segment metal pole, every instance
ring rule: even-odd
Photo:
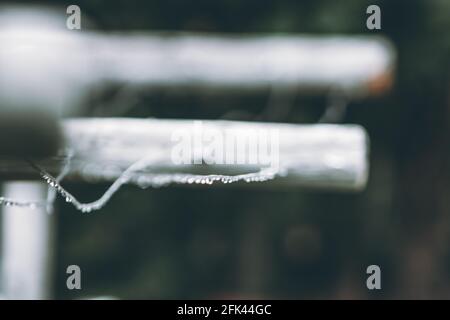
[[[36,208],[5,206],[2,210],[3,252],[1,281],[3,289],[3,296],[7,299],[48,299],[50,295],[50,263],[53,246],[50,245],[52,224],[52,216],[48,214],[44,208]],[[47,193],[46,183],[26,181],[14,181],[5,183],[3,187],[4,196],[11,198],[29,201],[46,201]]]

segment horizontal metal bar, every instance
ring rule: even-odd
[[[92,34],[89,38],[90,46],[97,48],[91,51],[107,68],[104,73],[110,80],[120,80],[130,83],[143,83],[158,86],[176,86],[181,87],[250,89],[265,88],[269,86],[286,87],[306,90],[327,91],[331,88],[337,88],[358,94],[370,94],[377,82],[391,80],[395,59],[394,50],[387,40],[376,37],[338,36],[238,36],[181,34],[168,36],[151,34],[129,35],[98,35]]]
[[[299,90],[317,90],[323,92],[338,88],[356,95],[368,95],[386,90],[392,81],[392,73],[395,66],[396,55],[393,45],[386,39],[376,36],[333,36],[249,34],[232,35],[200,33],[150,33],[126,33],[74,32],[67,29],[64,22],[66,15],[53,10],[34,8],[13,8],[0,10],[0,42],[2,46],[0,53],[0,93],[13,98],[25,90],[51,104],[52,94],[73,103],[78,99],[79,90],[83,91],[90,86],[105,81],[114,81],[146,85],[150,87],[167,87],[209,89],[233,89],[238,90],[266,88],[272,86],[293,88]],[[9,85],[18,86],[2,92],[2,87]]]
[[[147,168],[140,169],[138,175],[142,177],[159,173],[188,173],[211,174],[217,173],[238,174],[257,171],[262,165],[247,161],[232,164],[226,163],[194,164],[194,150],[188,164],[174,164],[173,153],[177,144],[173,136],[195,133],[197,122],[190,120],[171,120],[114,118],[80,119],[68,119],[62,124],[67,148],[73,149],[74,155],[68,179],[88,179],[108,181],[116,179],[128,167],[146,157],[157,155],[156,160]],[[356,125],[297,125],[291,124],[221,121],[201,121],[203,132],[214,132],[225,139],[230,132],[238,133],[277,132],[279,143],[277,165],[285,171],[285,175],[274,180],[271,184],[291,187],[300,186],[349,190],[361,190],[366,185],[368,170],[368,139],[364,129]],[[33,175],[33,170],[25,163],[18,163],[3,159],[0,163],[0,175],[5,177],[9,175],[29,177]],[[247,149],[239,149],[224,143],[223,153],[236,152],[236,158],[248,159]],[[62,159],[49,159],[39,162],[51,172],[58,172]],[[201,147],[205,148],[209,144],[200,138]]]

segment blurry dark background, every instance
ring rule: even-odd
[[[301,189],[237,188],[232,185],[217,187],[181,187],[141,190],[132,186],[123,188],[102,211],[84,216],[59,199],[56,298],[70,298],[104,295],[128,298],[450,298],[450,140],[450,76],[450,0],[371,1],[358,0],[326,1],[198,0],[194,2],[177,0],[130,1],[78,0],[84,18],[90,16],[90,28],[105,30],[181,30],[228,33],[327,34],[380,34],[392,40],[398,52],[395,86],[387,95],[351,102],[343,122],[362,124],[371,137],[370,176],[367,190],[357,194],[310,191]],[[180,94],[169,90],[152,92],[137,89],[136,98],[120,116],[251,120],[256,118],[267,105],[270,93],[238,95],[216,95]],[[291,110],[281,118],[263,120],[299,123],[316,123],[327,104],[327,96],[302,96],[293,97]],[[98,107],[116,99],[121,87],[96,88],[87,102],[87,114],[111,116],[115,111]],[[81,201],[95,200],[107,186],[81,183],[66,185]],[[81,292],[67,291],[65,269],[70,263],[81,266],[83,279]],[[366,30],[366,7],[377,3],[382,9],[382,31]],[[372,264],[380,265],[382,273],[382,291],[369,291],[366,287],[366,267]],[[47,3],[67,6],[73,2],[50,1]]]

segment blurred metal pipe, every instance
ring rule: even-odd
[[[236,35],[177,33],[100,33],[86,31],[80,32],[67,30],[65,26],[65,13],[54,10],[21,8],[14,10],[0,10],[0,67],[3,71],[0,75],[0,111],[10,105],[14,108],[35,107],[62,115],[77,115],[76,108],[86,93],[93,85],[105,82],[119,82],[134,85],[199,89],[232,89],[241,91],[248,89],[263,89],[273,86],[316,91],[328,93],[332,89],[344,90],[350,95],[370,95],[388,89],[392,81],[396,57],[392,44],[384,38],[373,36],[324,36],[292,35],[288,36],[262,35]]]
[[[149,172],[140,172],[140,174],[184,172],[211,174],[222,172],[233,174],[255,171],[259,167],[251,165],[176,165],[172,162],[171,153],[175,144],[171,139],[173,133],[180,130],[191,131],[195,120],[173,120],[117,118],[66,119],[63,124],[63,133],[66,147],[72,150],[74,155],[67,179],[92,179],[100,181],[112,181],[132,164],[151,154],[161,154],[162,158],[156,164],[149,166]],[[228,130],[239,132],[252,132],[276,130],[279,132],[279,158],[280,166],[287,168],[287,176],[264,183],[284,187],[298,187],[319,188],[357,191],[363,189],[367,183],[369,142],[365,129],[357,125],[335,125],[327,124],[313,125],[228,121],[202,121],[203,129],[219,132],[224,136]],[[14,160],[0,158],[0,178],[22,177],[24,179],[39,178],[38,173],[25,163],[21,164]],[[51,173],[55,174],[59,172],[62,158],[50,158],[37,162]]]
[[[181,33],[175,34],[153,33],[129,34],[86,34],[86,40],[89,44],[92,61],[98,66],[104,65],[102,74],[110,81],[140,84],[156,87],[171,87],[207,90],[233,89],[238,91],[266,89],[272,86],[289,88],[301,91],[313,91],[326,94],[332,89],[339,89],[352,96],[365,96],[379,93],[388,89],[393,81],[393,71],[395,64],[395,54],[392,44],[382,37],[346,36],[317,36],[305,35],[285,36],[263,35],[256,36],[252,35],[228,36],[224,35]]]
[[[53,235],[52,228],[52,222],[53,216],[48,214],[44,208],[26,208],[10,206],[5,206],[0,209],[2,213],[2,267],[1,280],[3,297],[7,299],[49,299],[51,294],[51,284],[50,275],[53,246],[51,239]],[[28,201],[46,201],[47,191],[47,186],[44,182],[30,181],[13,181],[3,184],[3,192],[6,197]]]
[[[192,132],[194,120],[175,120],[112,118],[82,119],[68,119],[64,123],[64,131],[67,144],[74,152],[69,178],[88,176],[92,178],[107,180],[115,179],[130,165],[151,154],[161,154],[162,158],[156,163],[150,166],[147,173],[178,172],[216,173],[227,169],[231,175],[255,170],[259,167],[250,165],[176,165],[171,158],[173,148],[175,144],[171,139],[174,132]],[[276,130],[279,135],[279,165],[287,170],[287,175],[268,183],[273,185],[293,187],[299,186],[357,191],[365,187],[368,174],[368,138],[364,129],[356,125],[305,125],[227,121],[201,121],[204,132],[216,132],[225,137],[228,132],[258,132]],[[224,153],[232,151],[227,148]],[[145,175],[145,171],[138,173]]]

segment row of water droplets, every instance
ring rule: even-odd
[[[220,182],[226,184],[242,181],[249,183],[252,182],[262,182],[274,179],[279,174],[279,170],[272,168],[265,168],[257,172],[230,176],[231,175],[221,175],[217,174],[205,175],[198,175],[181,173],[165,174],[144,174],[132,177],[130,181],[142,188],[155,187],[153,188],[163,187],[172,184],[196,184],[211,185],[216,182]]]
[[[263,168],[256,172],[236,175],[222,175],[218,174],[204,175],[181,173],[142,173],[142,170],[147,168],[156,162],[161,157],[153,156],[146,157],[136,162],[126,169],[111,185],[99,199],[89,203],[82,203],[61,185],[61,181],[67,174],[70,170],[70,161],[72,154],[70,151],[66,162],[60,174],[56,177],[54,177],[44,169],[33,162],[29,162],[32,167],[38,171],[45,182],[49,185],[49,189],[47,201],[39,202],[33,201],[21,201],[0,197],[0,205],[11,206],[24,207],[32,209],[45,207],[49,213],[53,211],[53,203],[57,194],[64,198],[67,203],[71,203],[75,208],[84,213],[88,213],[103,208],[115,193],[119,190],[122,185],[129,183],[135,184],[142,188],[154,187],[154,188],[167,186],[171,184],[194,184],[211,185],[217,182],[227,184],[241,181],[248,182],[262,182],[274,179],[278,176],[284,175],[284,172],[278,168]]]
[[[5,197],[0,197],[0,205],[10,207],[18,207],[34,209],[38,208],[45,207],[47,206],[46,202],[32,201],[22,201],[9,198]]]
[[[53,204],[56,197],[56,189],[49,187],[47,195],[47,201],[28,201],[18,200],[10,198],[4,197],[0,197],[0,206],[15,207],[26,208],[30,209],[45,208],[49,214],[50,213],[53,212]],[[62,169],[59,175],[55,179],[56,182],[60,182],[70,171],[71,160],[73,156],[73,151],[69,149],[66,149],[64,155],[64,161]],[[26,161],[33,166],[32,162]]]

